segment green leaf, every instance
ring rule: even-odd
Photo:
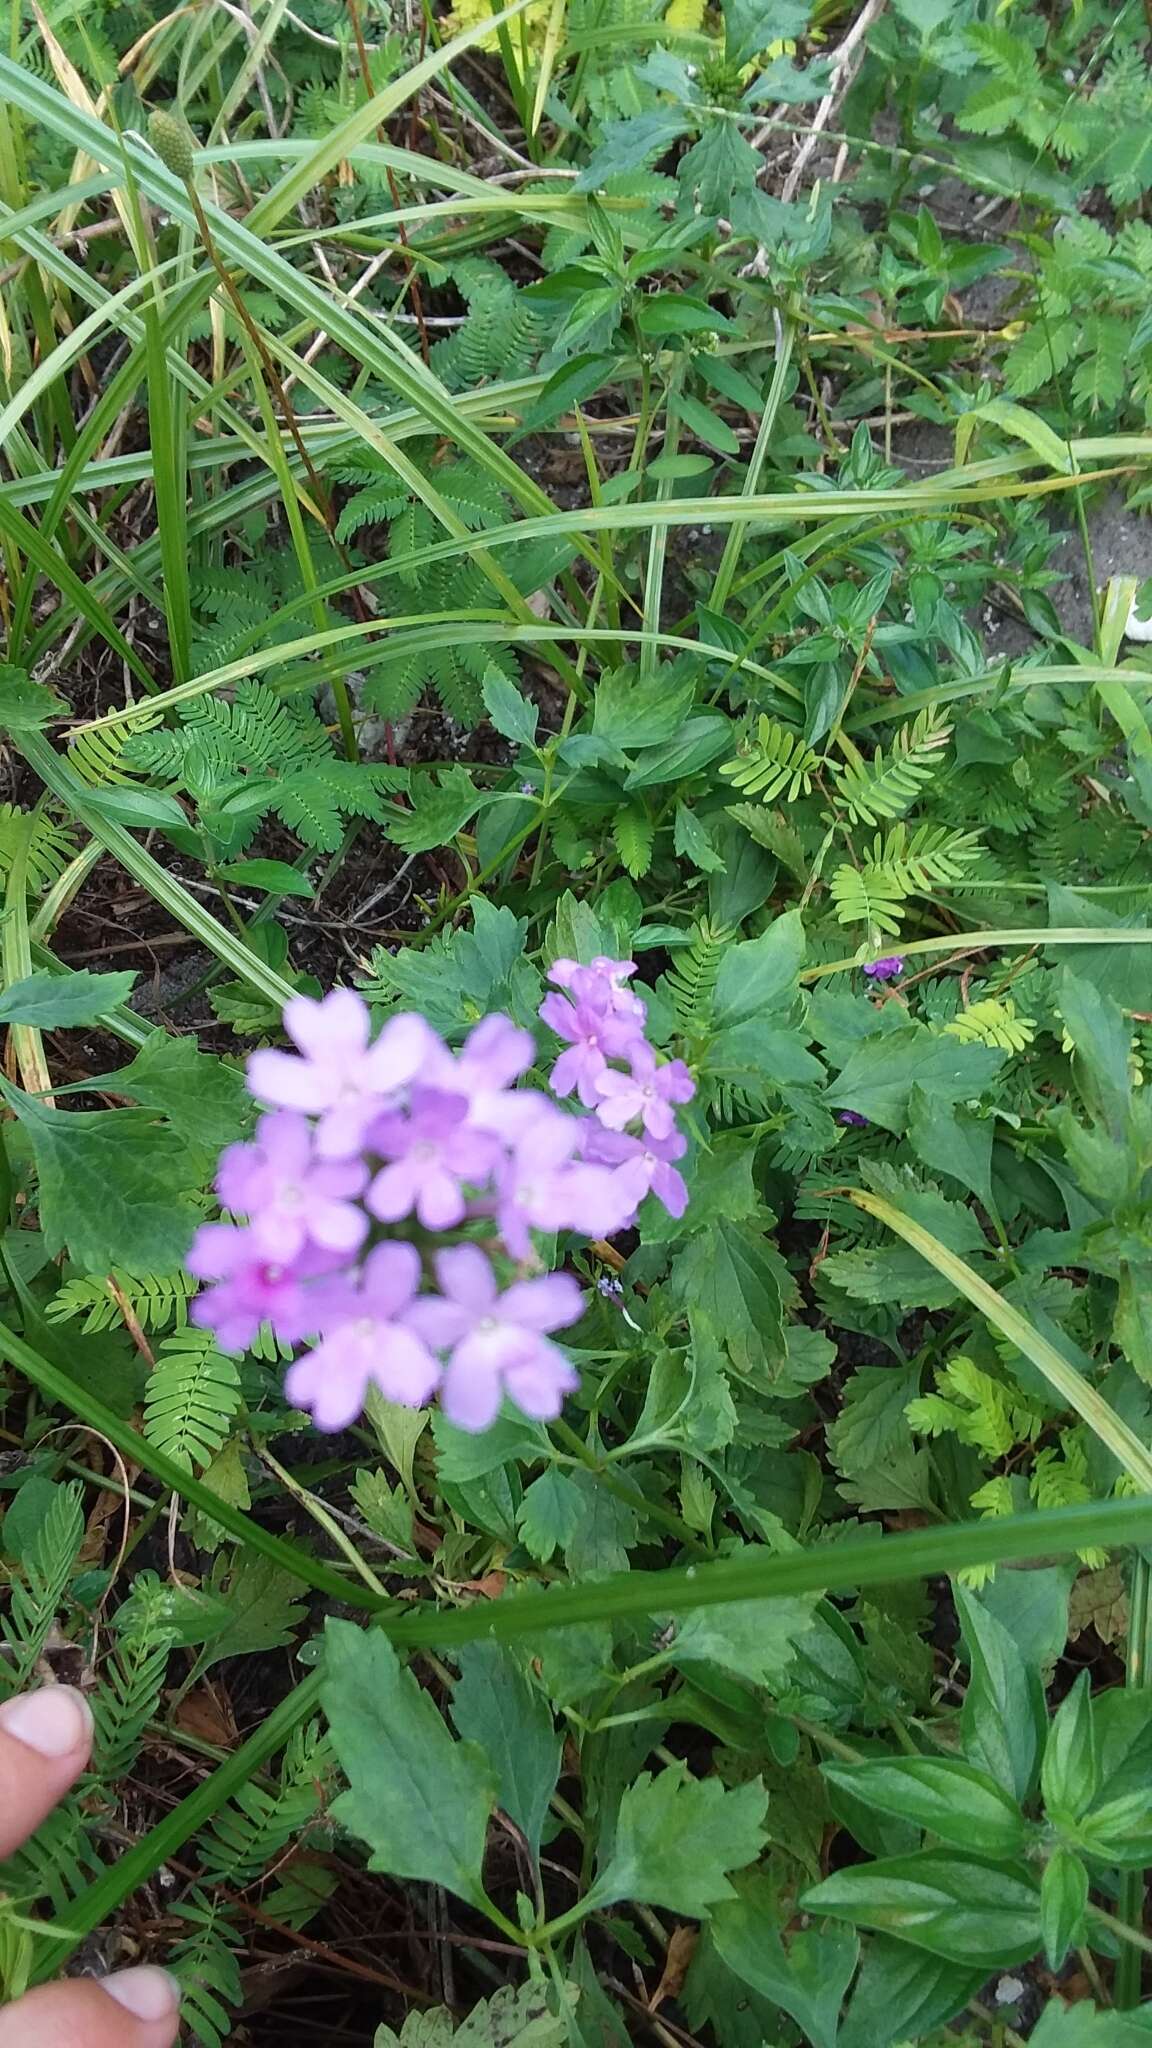
[[[789,1276],[775,1248],[751,1225],[721,1222],[691,1238],[678,1258],[672,1275],[675,1297],[690,1307],[725,1345],[738,1369],[747,1373],[765,1372],[783,1350],[783,1287]]]
[[[706,303],[678,293],[659,292],[640,300],[637,310],[637,324],[641,333],[655,337],[674,337],[681,334],[730,330],[733,324],[726,316]]]
[[[956,458],[959,465],[964,463],[973,431],[980,420],[988,420],[999,426],[1004,433],[1025,443],[1057,474],[1068,474],[1072,466],[1069,444],[1038,415],[1009,399],[990,399],[969,409],[961,415],[956,434]]]
[[[795,997],[799,973],[805,956],[805,936],[799,911],[790,911],[777,918],[760,937],[732,947],[723,958],[716,984],[713,1016],[718,1026],[728,1026],[772,1012],[787,1011]]]
[[[127,1001],[137,977],[134,972],[96,974],[83,970],[62,974],[41,970],[9,985],[0,994],[0,1023],[23,1025],[44,1029],[77,1027],[95,1023],[111,1009]]]
[[[1019,1964],[1031,1958],[1041,1942],[1039,1890],[1023,1874],[950,1850],[930,1850],[848,1867],[807,1891],[799,1901],[806,1912],[844,1919],[854,1925],[874,1929],[949,1960],[989,1970]]]
[[[1044,1868],[1041,1886],[1041,1914],[1044,1951],[1050,1970],[1061,1969],[1070,1948],[1081,1943],[1088,1899],[1089,1881],[1087,1869],[1071,1849],[1058,1842]]]
[[[641,676],[631,666],[605,672],[597,685],[593,716],[593,733],[615,747],[632,751],[663,744],[679,731],[694,701],[697,677],[694,664],[657,667],[650,675]]]
[[[683,191],[705,215],[725,215],[730,211],[735,192],[753,187],[761,166],[761,159],[732,121],[714,118],[702,136],[681,158],[677,170],[677,177]]]
[[[1075,1047],[1077,1080],[1089,1108],[1101,1117],[1113,1139],[1125,1139],[1132,1089],[1129,1063],[1132,1034],[1119,1005],[1094,982],[1065,968],[1059,976],[1059,1006],[1062,1022]]]
[[[731,721],[721,713],[703,712],[685,720],[673,737],[662,744],[641,750],[640,757],[625,779],[625,788],[630,791],[684,780],[696,773],[729,748],[732,732]]]
[[[827,1431],[829,1458],[844,1478],[851,1478],[884,1466],[896,1451],[908,1448],[909,1434],[905,1410],[919,1392],[920,1368],[916,1363],[902,1368],[894,1364],[881,1367],[858,1366],[843,1390],[836,1418]]]
[[[700,872],[707,874],[725,871],[725,861],[714,847],[707,828],[697,813],[680,802],[676,808],[674,823],[674,848],[677,855],[689,859]]]
[[[910,1092],[908,1114],[908,1140],[916,1156],[934,1172],[943,1172],[966,1187],[990,1212],[994,1206],[991,1182],[992,1145],[996,1127],[993,1117],[979,1118],[962,1108],[953,1108],[918,1086]]]
[[[152,1031],[130,1064],[101,1079],[104,1086],[134,1098],[144,1108],[165,1114],[182,1138],[216,1151],[243,1134],[252,1118],[252,1104],[246,1090],[243,1073],[213,1055],[200,1052],[193,1037],[175,1037],[160,1028]]]
[[[362,1632],[349,1623],[329,1618],[325,1633],[325,1677],[322,1694],[334,1748],[350,1784],[331,1809],[335,1818],[371,1847],[370,1870],[440,1885],[482,1910],[486,1904],[482,1875],[488,1821],[498,1793],[490,1764],[476,1744],[453,1741],[431,1698],[402,1665],[384,1634]]]
[[[916,1023],[859,1042],[827,1093],[827,1100],[833,1108],[851,1108],[889,1131],[902,1132],[908,1123],[913,1088],[920,1088],[934,1102],[953,1103],[980,1096],[1004,1064],[1004,1053],[980,1045],[964,1044],[945,1034]]]
[[[663,107],[631,119],[605,122],[603,139],[574,183],[575,192],[593,192],[621,173],[639,169],[655,156],[663,155],[674,141],[694,126],[690,109],[678,112],[670,107]]]
[[[218,1565],[210,1590],[226,1599],[229,1611],[226,1626],[214,1634],[187,1682],[188,1689],[212,1667],[227,1658],[275,1650],[293,1642],[307,1611],[300,1601],[300,1581],[273,1560],[241,1550],[227,1569],[227,1577],[221,1576],[224,1568]]]
[[[739,456],[741,445],[738,436],[724,420],[699,401],[688,394],[681,393],[678,403],[682,426],[689,434],[722,455]]]
[[[979,1599],[994,1614],[1018,1646],[1026,1664],[1036,1667],[1044,1678],[1062,1654],[1068,1638],[1069,1589],[1076,1570],[1068,1564],[1035,1568],[1027,1572],[1007,1571],[999,1573],[980,1590]]]
[[[969,1760],[984,1770],[1016,1800],[1026,1800],[1035,1781],[1046,1720],[1043,1693],[1036,1671],[1026,1666],[1017,1645],[994,1616],[962,1586],[955,1585],[954,1593],[970,1665],[970,1678],[961,1714],[962,1741]]]
[[[711,1905],[735,1895],[725,1873],[753,1862],[763,1847],[767,1796],[758,1780],[726,1791],[717,1778],[693,1779],[681,1764],[652,1775],[644,1773],[622,1794],[611,1858],[583,1902],[587,1910],[619,1900],[648,1903],[698,1919],[707,1919]]]
[[[1099,1787],[1100,1770],[1096,1739],[1090,1673],[1082,1671],[1049,1725],[1041,1772],[1041,1789],[1046,1810],[1051,1817],[1075,1821],[1091,1807]]]
[[[432,1428],[438,1454],[438,1469],[441,1479],[452,1484],[464,1484],[483,1476],[514,1460],[538,1460],[551,1452],[550,1442],[542,1427],[512,1411],[501,1414],[487,1431],[476,1433],[463,1431],[448,1422],[439,1408],[433,1411]]]
[[[428,852],[450,844],[474,814],[483,799],[465,768],[453,767],[436,776],[414,777],[411,812],[405,813],[390,805],[383,820],[383,828],[388,838],[409,854]]]
[[[86,791],[86,802],[99,817],[133,830],[188,830],[189,816],[174,795],[162,791],[127,787],[117,788],[101,788]]]
[[[831,1761],[822,1766],[826,1778],[878,1811],[905,1820],[955,1846],[995,1858],[1009,1858],[1022,1852],[1025,1825],[1018,1805],[989,1774],[957,1758],[904,1756],[869,1760],[855,1765]]]
[[[1039,2022],[1030,2035],[1031,2048],[1146,2048],[1152,2031],[1152,2005],[1144,2005],[1134,2012],[1099,2011],[1091,2002],[1077,2002],[1070,2006],[1054,1997],[1047,2005]]]
[[[534,1980],[518,1987],[504,1986],[474,2008],[456,2029],[451,2011],[445,2006],[409,2013],[399,2034],[382,2024],[374,2036],[374,2048],[564,2048],[570,2037],[568,2018],[550,2012],[545,1982]]]
[[[778,1694],[784,1688],[798,1641],[811,1625],[815,1602],[811,1599],[750,1601],[736,1608],[703,1608],[684,1618],[669,1647],[670,1662],[691,1672],[691,1667],[714,1665]]]
[[[242,889],[253,889],[269,893],[310,899],[315,893],[314,885],[307,874],[287,862],[269,859],[254,859],[230,863],[217,870],[220,877]]]
[[[557,1550],[565,1551],[572,1538],[585,1505],[583,1496],[571,1480],[555,1466],[551,1466],[526,1489],[517,1516],[517,1525],[521,1539],[531,1556],[541,1563],[547,1563]]]
[[[0,730],[14,732],[39,730],[53,719],[68,715],[69,705],[45,685],[33,681],[25,670],[11,664],[0,663]]]
[[[867,1945],[854,1992],[841,2029],[839,2048],[890,2048],[891,2043],[920,2041],[958,2014],[985,1981],[986,1971],[967,1969],[878,1934]]]
[[[743,66],[778,42],[791,40],[803,34],[807,27],[812,10],[808,0],[724,0],[725,50],[726,63]]]
[[[52,1255],[65,1248],[81,1271],[102,1274],[117,1264],[134,1271],[163,1271],[181,1264],[199,1216],[188,1191],[187,1147],[174,1131],[157,1127],[150,1112],[144,1110],[62,1111],[50,1108],[0,1078],[0,1092],[28,1133],[38,1178],[40,1223]]]
[[[541,1836],[561,1764],[561,1741],[546,1703],[527,1680],[509,1652],[500,1645],[480,1642],[467,1646],[460,1654],[461,1677],[452,1697],[452,1720],[461,1739],[480,1748],[496,1772],[497,1804],[523,1832],[533,1856],[538,1855]]]
[[[539,716],[536,706],[530,702],[496,664],[492,663],[486,669],[482,686],[483,701],[492,726],[513,744],[530,747],[534,744]]]
[[[748,1986],[789,2014],[815,2048],[837,2048],[841,2002],[857,1966],[860,1945],[855,1935],[839,1927],[793,1933],[785,1946],[781,1938],[781,1921],[770,1884],[754,1879],[742,1882],[737,1899],[720,1905],[713,1916],[711,1934],[719,1955]]]
[[[639,879],[648,873],[652,860],[655,835],[655,823],[646,811],[637,808],[617,810],[612,820],[612,835],[621,863],[634,879]]]

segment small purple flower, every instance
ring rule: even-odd
[[[850,1107],[839,1112],[837,1120],[841,1125],[864,1128],[869,1126],[870,1120],[865,1116]]]
[[[272,1049],[259,1049],[248,1058],[248,1085],[253,1095],[270,1104],[318,1116],[317,1151],[323,1159],[349,1159],[361,1150],[369,1125],[382,1111],[394,1105],[405,1086],[418,1076],[438,1042],[423,1018],[412,1013],[391,1017],[375,1041],[370,1044],[371,1016],[362,998],[350,989],[337,989],[318,1002],[303,996],[292,997],[284,1009],[284,1025],[303,1057]]]
[[[595,1108],[597,1101],[597,1084],[607,1069],[607,1059],[627,1057],[642,1040],[642,1021],[629,1014],[619,1014],[612,1008],[610,984],[595,978],[578,992],[574,1002],[559,994],[548,994],[540,1006],[539,1016],[568,1046],[551,1069],[550,1084],[554,1093],[563,1098],[575,1090],[585,1108]]]
[[[316,1293],[303,1283],[331,1269],[337,1262],[330,1256],[315,1254],[290,1263],[268,1258],[255,1247],[249,1230],[226,1224],[203,1224],[199,1229],[184,1264],[196,1278],[217,1282],[192,1300],[189,1311],[193,1323],[212,1330],[222,1351],[239,1354],[251,1346],[264,1322],[271,1324],[279,1338],[289,1345],[300,1341],[318,1328]]]
[[[513,1024],[508,1017],[496,1014],[483,1019],[470,1033],[457,1057],[446,1052],[429,1066],[427,1077],[432,1086],[466,1097],[469,1126],[507,1138],[513,1130],[528,1126],[541,1107],[548,1107],[546,1099],[535,1090],[513,1091],[513,1084],[527,1072],[536,1058],[536,1044],[530,1033]]]
[[[636,962],[615,960],[607,956],[596,956],[586,965],[564,958],[554,961],[548,972],[548,979],[571,994],[577,1002],[586,1000],[605,1004],[615,1016],[632,1019],[641,1030],[646,1017],[646,1004],[624,985],[637,971]]]
[[[613,1131],[588,1119],[582,1148],[586,1158],[612,1167],[620,1198],[627,1203],[633,1215],[646,1195],[651,1192],[676,1220],[684,1213],[688,1200],[687,1185],[674,1164],[687,1151],[687,1142],[682,1134],[674,1130],[665,1138],[637,1138],[625,1132]]]
[[[575,1158],[587,1120],[574,1119],[554,1110],[543,1111],[517,1140],[498,1181],[497,1220],[503,1241],[515,1257],[527,1257],[532,1250],[530,1228],[551,1232],[569,1228],[593,1237],[609,1237],[630,1223],[634,1208],[616,1181],[616,1176],[599,1164],[587,1164]]]
[[[903,975],[905,963],[903,956],[884,956],[863,965],[863,973],[872,980],[878,982],[887,982]]]
[[[369,1175],[360,1161],[321,1162],[314,1157],[311,1126],[303,1114],[280,1110],[259,1119],[254,1143],[229,1145],[220,1157],[215,1186],[224,1208],[248,1216],[250,1240],[260,1257],[286,1265],[300,1254],[309,1240],[326,1250],[348,1255],[358,1250],[369,1230],[368,1220],[354,1199],[362,1192]]]
[[[665,1139],[675,1130],[674,1104],[687,1103],[695,1093],[695,1086],[684,1062],[676,1059],[658,1067],[653,1051],[646,1041],[641,1040],[630,1051],[631,1074],[608,1069],[599,1076],[595,1084],[598,1097],[597,1116],[610,1129],[619,1130],[639,1119],[652,1138]]]
[[[548,1334],[578,1320],[585,1304],[576,1280],[561,1273],[516,1283],[500,1294],[491,1265],[477,1245],[464,1244],[436,1255],[435,1266],[441,1297],[423,1297],[411,1307],[411,1323],[431,1345],[450,1354],[441,1389],[441,1405],[451,1423],[477,1433],[493,1423],[504,1393],[527,1415],[544,1421],[559,1415],[565,1395],[578,1386],[578,1375]]]
[[[374,1177],[366,1197],[368,1209],[383,1222],[396,1222],[414,1211],[425,1228],[438,1231],[461,1223],[468,1208],[461,1184],[480,1185],[489,1178],[500,1150],[493,1136],[467,1127],[468,1098],[421,1086],[412,1090],[409,1114],[391,1113],[380,1118],[370,1127],[369,1144],[390,1162]]]
[[[376,1385],[388,1401],[417,1408],[428,1402],[440,1382],[441,1368],[414,1324],[415,1295],[421,1279],[421,1259],[414,1246],[404,1243],[384,1243],[369,1252],[357,1276],[342,1279],[326,1290],[322,1312],[324,1334],[319,1345],[293,1362],[285,1378],[285,1396],[294,1406],[308,1410],[318,1428],[330,1432],[348,1427],[361,1414],[369,1386]]]

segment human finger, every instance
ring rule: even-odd
[[[0,2011],[0,2048],[172,2048],[179,2031],[179,1987],[167,1972],[150,1966],[125,1971],[101,1981],[78,1980],[39,1987]]]
[[[30,1836],[63,1797],[88,1763],[92,1738],[92,1716],[82,1695],[71,1688],[49,1684],[0,1703],[0,1860],[8,1856]]]

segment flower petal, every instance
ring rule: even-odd
[[[494,1366],[484,1370],[475,1363],[461,1363],[458,1351],[449,1363],[441,1389],[441,1406],[449,1421],[459,1428],[474,1433],[487,1429],[498,1415],[501,1398],[500,1375]]]
[[[367,1045],[370,1031],[370,1013],[362,997],[351,989],[335,989],[319,1001],[302,995],[291,997],[283,1012],[285,1030],[302,1052],[318,1062],[333,1062],[340,1068],[350,1059],[362,1054]]]
[[[497,1285],[490,1262],[480,1247],[473,1244],[464,1244],[438,1252],[435,1260],[436,1275],[443,1294],[452,1301],[478,1318],[489,1314],[497,1295]]]
[[[264,1048],[251,1053],[247,1063],[247,1083],[249,1091],[258,1100],[287,1108],[313,1113],[323,1110],[333,1099],[338,1087],[338,1077],[294,1055],[275,1049]]]
[[[499,1318],[529,1330],[546,1333],[576,1323],[584,1312],[584,1295],[577,1281],[568,1273],[556,1273],[514,1284],[502,1295],[496,1312]]]

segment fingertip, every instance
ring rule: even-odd
[[[181,1997],[181,1988],[178,1980],[165,1970],[150,1965],[119,1972],[102,1981],[101,1987],[105,1994],[136,2019],[147,2022],[175,2022],[178,2016]]]
[[[39,1987],[0,2011],[0,2048],[77,2048],[174,2048],[179,2032],[179,1988],[165,1971],[147,1967],[122,1972],[102,1981],[79,1979]]]
[[[16,1696],[0,1703],[0,1733],[12,1738],[44,1759],[59,1762],[77,1755],[86,1755],[91,1746],[93,1723],[91,1711],[83,1695],[74,1688],[51,1684]]]

